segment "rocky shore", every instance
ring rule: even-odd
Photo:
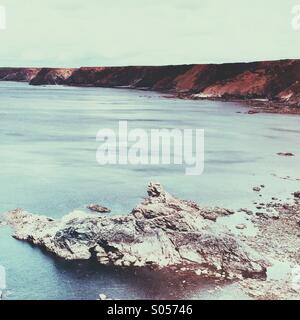
[[[126,88],[157,91],[171,94],[179,98],[190,99],[214,99],[226,101],[243,101],[253,107],[253,113],[262,112],[284,113],[299,114],[300,104],[300,60],[280,60],[246,63],[211,64],[162,66],[103,67],[61,68],[0,68],[0,81],[26,81],[33,85],[59,85]]]
[[[44,216],[38,216],[18,209],[8,214],[7,222],[12,225],[15,231],[14,235],[17,239],[25,240],[42,247],[60,257],[69,260],[78,260],[95,259],[101,264],[128,267],[149,267],[155,269],[167,268],[188,273],[206,274],[214,277],[230,279],[255,278],[265,278],[267,262],[237,237],[230,233],[228,229],[217,223],[218,217],[234,214],[231,210],[202,208],[192,202],[177,199],[164,191],[160,184],[151,183],[148,188],[148,197],[127,215],[121,216],[97,216],[84,213],[80,214],[71,214],[57,221]]]
[[[267,279],[263,281],[252,279],[245,280],[240,283],[244,291],[252,298],[262,300],[272,300],[295,299],[300,300],[300,203],[300,196],[298,192],[293,193],[293,199],[284,201],[273,197],[273,200],[268,203],[261,203],[257,212],[248,214],[257,231],[254,236],[243,236],[243,242],[248,244],[252,248],[267,258],[270,263],[267,274]]]
[[[192,202],[178,199],[169,194],[157,183],[151,183],[147,189],[148,197],[128,214],[117,216],[109,214],[100,214],[81,212],[74,212],[58,220],[32,214],[20,209],[7,213],[4,221],[14,228],[14,237],[44,248],[48,251],[66,260],[82,260],[95,259],[99,264],[130,268],[149,268],[153,271],[166,270],[186,279],[211,278],[220,282],[238,281],[240,287],[250,298],[262,300],[271,299],[300,299],[300,193],[296,192],[288,203],[273,197],[269,203],[260,203],[257,212],[243,208],[237,211],[223,208],[203,208]],[[236,222],[234,226],[226,222],[235,217],[241,213],[257,232],[250,235],[246,232],[250,225]],[[219,291],[223,286],[217,286]]]

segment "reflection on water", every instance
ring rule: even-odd
[[[236,112],[246,110],[241,106],[230,103],[168,99],[152,93],[113,89],[57,87],[33,87],[23,84],[0,82],[0,145],[1,149],[0,166],[0,212],[22,207],[29,211],[58,217],[90,203],[99,203],[112,209],[112,214],[129,212],[145,195],[146,185],[152,180],[161,182],[168,191],[181,198],[194,200],[202,205],[216,205],[234,208],[249,207],[259,196],[252,191],[253,186],[264,184],[263,196],[259,201],[269,200],[273,196],[284,197],[299,188],[299,182],[282,180],[273,175],[294,177],[299,170],[299,161],[297,157],[288,158],[275,156],[279,152],[300,153],[300,118],[280,115],[249,115]],[[216,287],[214,283],[174,277],[164,273],[133,272],[117,269],[104,268],[89,262],[67,263],[51,256],[36,248],[13,239],[8,228],[0,228],[0,264],[6,266],[11,299],[94,299],[102,292],[114,298],[222,298],[237,295],[241,298],[241,294],[234,284],[227,286],[224,294],[222,290],[209,292]],[[129,120],[129,128],[142,128],[148,130],[155,128],[205,129],[205,173],[200,177],[184,176],[185,168],[180,166],[98,166],[95,156],[98,145],[95,139],[98,129],[109,128],[117,129],[119,120]]]
[[[6,227],[0,229],[0,246],[1,258],[6,266],[9,295],[8,299],[40,299],[83,300],[87,299],[95,300],[101,292],[115,299],[192,299],[225,298],[229,298],[236,294],[243,296],[232,284],[219,283],[212,280],[200,280],[196,275],[187,277],[162,271],[152,271],[145,269],[130,269],[102,266],[93,261],[66,261],[24,242],[17,241],[10,237],[11,231]],[[220,290],[214,289],[218,286]],[[224,292],[220,291],[224,287]]]

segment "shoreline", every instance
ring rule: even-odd
[[[78,87],[86,87],[121,88],[141,90],[147,90],[164,94],[171,94],[174,98],[198,100],[202,99],[243,103],[249,105],[252,109],[248,112],[252,114],[260,112],[299,115],[300,111],[300,60],[280,60],[276,61],[263,61],[244,63],[207,64],[152,66],[101,67],[61,68],[0,68],[0,81],[7,81],[26,82],[32,85],[62,85]]]
[[[300,299],[300,285],[298,281],[300,260],[299,248],[300,244],[299,232],[300,218],[300,192],[295,192],[291,200],[282,200],[277,198],[260,205],[261,209],[257,212],[242,208],[237,211],[221,208],[201,208],[195,203],[175,198],[164,191],[160,185],[151,183],[148,188],[148,198],[134,209],[129,215],[114,217],[104,214],[71,214],[57,220],[28,213],[19,209],[7,214],[6,221],[14,230],[16,239],[23,240],[46,249],[50,253],[67,260],[87,260],[93,258],[100,264],[120,268],[150,268],[151,272],[167,271],[186,280],[193,279],[197,280],[214,279],[219,283],[214,290],[227,290],[221,285],[230,282],[236,283],[239,287],[250,299],[269,300]],[[248,235],[246,231],[251,227],[237,222],[232,227],[239,232],[234,234],[226,221],[240,213],[257,229],[256,235]],[[149,251],[161,252],[158,247],[164,247],[163,254],[158,255],[139,251],[143,241],[149,242],[149,237],[153,237],[154,247]],[[101,239],[107,239],[99,242],[89,228],[90,224],[101,227]],[[131,223],[139,225],[137,236],[138,240],[130,237]],[[84,229],[89,242],[97,241],[97,246],[87,244],[81,235]],[[174,251],[168,242],[169,237],[180,247]],[[201,248],[201,255],[197,258],[193,250],[199,245]],[[115,226],[120,232],[119,240],[114,238]],[[215,252],[208,244],[212,241],[219,249]],[[187,233],[185,228],[191,224],[195,226]],[[200,223],[199,235],[194,229]],[[234,248],[234,255],[231,256],[230,247]],[[208,238],[206,233],[215,230]],[[223,262],[219,265],[218,254]],[[95,251],[95,255],[90,255],[91,249]],[[200,242],[193,242],[195,236]],[[185,236],[185,241],[181,236],[182,231]],[[229,233],[223,233],[227,227]],[[156,239],[156,232],[160,233]],[[222,241],[226,243],[224,249]],[[263,274],[266,267],[266,275]],[[79,233],[76,237],[77,228]],[[252,251],[248,251],[248,246]]]
[[[300,108],[295,106],[290,106],[282,102],[274,101],[263,99],[249,99],[233,98],[229,99],[229,98],[214,97],[208,98],[210,97],[202,98],[196,97],[193,95],[178,94],[174,93],[174,94],[170,93],[170,97],[166,96],[164,97],[169,98],[175,98],[184,100],[207,101],[213,101],[229,103],[238,103],[245,106],[245,107],[249,108],[247,114],[269,113],[271,114],[300,115]]]
[[[259,232],[258,236],[248,237],[250,236],[241,236],[242,241],[249,245],[256,251],[263,253],[263,255],[270,256],[272,261],[281,260],[288,261],[288,264],[295,266],[300,263],[298,249],[300,246],[298,234],[299,218],[300,209],[298,199],[294,198],[294,204],[284,200],[280,203],[275,200],[271,202],[264,201],[264,205],[258,204],[263,208],[256,212],[254,210],[252,214],[245,212],[245,216],[258,228]],[[292,279],[290,274],[285,274],[286,278],[277,280],[271,279],[248,279],[238,280],[244,291],[250,296],[256,299],[285,299],[296,296],[299,299],[299,295],[294,289]],[[247,113],[254,114],[265,108],[269,111],[271,102],[267,101],[252,100],[248,100],[254,105],[252,111]],[[211,100],[215,100],[231,102],[235,102],[247,104],[247,100],[232,100],[217,98],[206,99]],[[105,261],[112,258],[102,251],[98,252],[100,260]],[[211,220],[216,219],[216,223],[218,224],[219,217],[214,215],[208,210],[209,215],[204,220]],[[195,271],[200,274],[200,277],[205,276],[206,268],[199,270],[198,267]],[[127,87],[120,87],[126,89],[143,90],[143,88]],[[125,264],[132,263],[131,257],[127,257]],[[244,226],[240,224],[237,229],[243,232]],[[221,217],[222,220],[230,217]],[[290,114],[288,111],[282,114]],[[144,90],[149,90],[149,88],[144,88]],[[279,111],[275,106],[275,111]],[[181,268],[186,268],[186,266],[181,266]],[[169,91],[164,93],[171,94]],[[295,151],[293,150],[284,150],[287,151]],[[271,209],[272,212],[266,211]],[[188,99],[192,99],[191,95]],[[178,272],[186,272],[181,270]],[[171,223],[175,222],[172,219]],[[46,221],[46,223],[53,221]]]
[[[276,101],[260,101],[260,99],[240,99],[236,98],[228,99],[215,97],[209,98],[197,98],[193,95],[189,95],[164,91],[156,91],[149,88],[139,88],[127,86],[102,87],[98,86],[88,85],[71,85],[63,84],[59,85],[55,84],[47,84],[44,86],[61,86],[79,88],[101,88],[125,90],[134,90],[143,92],[144,91],[154,92],[159,94],[163,97],[169,99],[189,100],[200,101],[216,101],[228,103],[238,103],[250,109],[244,113],[251,115],[262,113],[269,114],[295,115],[300,116],[300,107],[292,106]],[[28,81],[13,81],[15,80],[5,81],[0,79],[0,82],[25,83],[29,85]]]

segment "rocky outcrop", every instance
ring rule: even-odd
[[[30,84],[33,85],[47,85],[45,84],[52,85],[59,85],[64,84],[66,80],[70,77],[75,70],[75,69],[54,68],[43,68],[37,73],[35,77],[31,79]]]
[[[58,256],[68,260],[96,258],[100,264],[110,264],[115,266],[165,268],[185,270],[193,273],[199,270],[207,270],[206,274],[216,275],[231,278],[247,278],[266,277],[266,263],[255,252],[240,241],[224,227],[218,223],[217,218],[211,219],[212,215],[219,216],[231,214],[231,210],[226,210],[202,208],[192,202],[177,199],[164,191],[160,184],[151,183],[148,188],[148,197],[129,214],[125,216],[97,216],[84,213],[73,213],[58,220],[53,219],[28,213],[22,210],[16,210],[8,214],[7,221],[14,227],[16,239],[25,240],[45,248]]]
[[[109,213],[112,211],[109,208],[101,206],[102,205],[95,204],[91,204],[87,206],[88,209],[93,212],[102,213]]]
[[[75,71],[72,75],[66,82],[67,84],[75,86],[88,86],[111,87],[125,87],[161,91],[174,91],[174,80],[180,75],[188,71],[192,67],[187,65],[183,65],[179,66],[138,67],[113,67],[91,68],[81,68]]]
[[[200,93],[199,97],[204,96],[211,97],[228,98],[232,97],[241,99],[246,98],[265,98],[268,93],[268,87],[271,80],[271,76],[259,71],[255,72],[249,71],[245,71],[244,73],[240,74],[233,78],[225,82],[214,84],[206,88]]]
[[[61,84],[75,86],[114,87],[122,87],[152,90],[172,93],[185,98],[202,99],[200,98],[235,100],[264,99],[274,102],[296,107],[300,107],[300,60],[282,60],[278,61],[270,61],[246,63],[238,63],[160,66],[99,67],[84,67],[77,69],[51,68],[36,69],[28,68],[0,68],[0,80],[27,81],[32,85]]]
[[[282,102],[292,106],[300,107],[300,81],[296,81],[296,82],[286,89],[278,94],[277,99]]]
[[[293,193],[294,197],[300,199],[300,191],[295,192]]]
[[[40,70],[40,68],[0,68],[0,81],[8,81],[25,82],[29,82],[34,78],[36,77]]]
[[[241,71],[232,76],[226,76],[222,79],[214,81],[211,85],[205,87],[198,95],[220,98],[233,99],[231,98],[244,99],[264,99],[275,100],[277,99],[276,95],[280,95],[281,92],[300,79],[300,60],[283,60],[281,61],[260,62],[254,63],[244,64],[244,68],[239,67]],[[231,64],[231,69],[236,69],[234,64]]]

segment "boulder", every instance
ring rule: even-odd
[[[95,204],[90,204],[92,205],[88,205],[87,208],[91,211],[101,213],[110,213],[111,211],[111,210],[105,207]]]
[[[299,198],[300,200],[300,191],[296,191],[298,192],[294,192],[294,196],[295,198]]]

